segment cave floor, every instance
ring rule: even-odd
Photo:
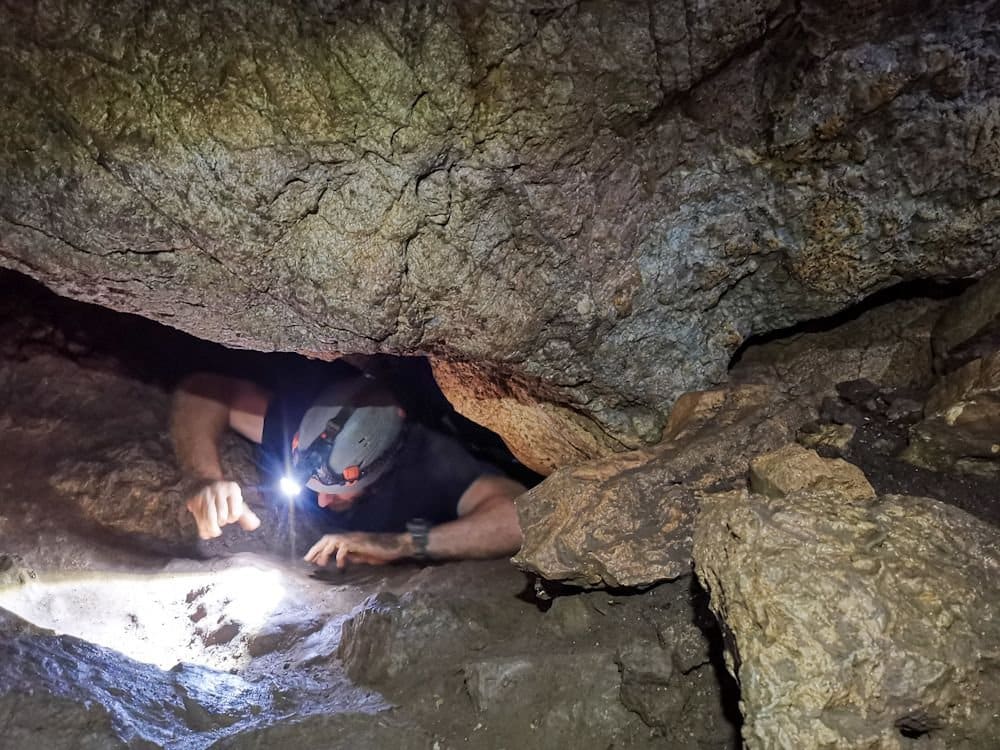
[[[313,542],[304,516],[248,496],[264,523],[253,535],[229,526],[222,539],[199,543],[184,504],[184,485],[168,440],[170,376],[178,373],[176,348],[155,337],[146,322],[105,323],[73,328],[91,313],[47,318],[38,310],[64,303],[22,304],[0,317],[0,531],[0,750],[36,745],[54,748],[257,748],[301,745],[361,748],[727,748],[739,747],[738,694],[722,667],[720,634],[690,576],[641,591],[569,591],[544,588],[505,561],[318,570],[300,561],[301,552]],[[895,459],[924,394],[839,377],[835,395],[808,409],[819,424],[853,426],[853,438],[836,449],[821,445],[816,450],[860,465],[877,492],[932,496],[1000,524],[1000,481],[927,472]],[[223,445],[224,463],[246,488],[257,482],[251,449],[235,438]],[[791,355],[782,349],[733,376],[774,381],[772,370],[791,371]]]
[[[719,634],[689,577],[641,592],[537,593],[530,578],[505,561],[316,570],[299,559],[309,532],[288,519],[288,508],[257,506],[265,525],[252,535],[230,526],[222,539],[199,543],[183,506],[183,482],[172,458],[167,432],[169,389],[131,373],[116,360],[86,352],[68,357],[64,344],[34,341],[0,357],[0,427],[5,437],[0,459],[0,748],[211,747],[286,747],[307,743],[344,748],[658,747],[737,748],[739,719],[730,683],[720,677]],[[247,486],[254,480],[252,453],[237,440],[225,447],[226,461]]]

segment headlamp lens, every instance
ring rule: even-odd
[[[290,477],[286,476],[281,478],[279,483],[279,487],[283,494],[290,499],[298,496],[302,490],[301,484]]]

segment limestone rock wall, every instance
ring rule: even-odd
[[[476,362],[486,380],[511,376],[530,385],[532,397],[567,411],[574,448],[532,465],[559,464],[657,441],[669,406],[680,393],[721,381],[731,354],[748,335],[829,313],[899,280],[977,275],[998,264],[1000,153],[997,53],[1000,25],[995,6],[982,3],[748,0],[617,2],[486,0],[438,2],[244,2],[58,0],[43,4],[0,3],[0,264],[31,274],[62,294],[138,313],[228,345],[331,356],[338,352],[426,352],[445,362]],[[559,418],[548,428],[543,413],[534,441],[563,433]],[[485,390],[474,380],[455,399],[473,401]],[[502,414],[490,426],[513,435]]]

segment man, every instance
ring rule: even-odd
[[[231,429],[261,446],[263,471],[273,480],[280,474],[294,473],[313,492],[327,531],[306,554],[304,560],[325,566],[332,558],[341,569],[351,562],[382,564],[407,558],[424,559],[490,558],[511,555],[521,546],[521,533],[513,500],[526,488],[474,458],[454,440],[407,418],[393,396],[370,377],[344,364],[321,390],[311,386],[286,388],[273,394],[246,380],[208,374],[189,376],[175,395],[171,431],[178,459],[197,482],[197,489],[187,502],[203,540],[220,536],[225,525],[236,523],[249,532],[257,529],[262,522],[244,501],[240,485],[225,476],[218,446],[225,429]]]

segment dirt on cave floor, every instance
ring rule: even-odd
[[[841,457],[860,467],[877,493],[930,497],[959,508],[987,522],[1000,526],[1000,478],[969,474],[947,473],[916,466],[898,457],[908,440],[908,429],[921,417],[920,407],[927,395],[927,388],[885,388],[864,379],[837,384],[837,396],[824,399],[820,406],[819,417],[822,422],[852,426],[856,432],[843,449],[817,445],[817,452],[826,457]],[[811,429],[812,425],[806,425],[804,431]]]
[[[687,578],[642,591],[546,592],[505,560],[320,570],[301,562],[302,547],[311,539],[307,515],[251,498],[265,523],[252,535],[230,526],[221,540],[200,543],[183,505],[184,481],[173,461],[167,433],[170,387],[190,364],[240,371],[255,365],[257,354],[225,352],[142,321],[55,298],[40,288],[5,279],[0,310],[0,537],[0,747],[287,747],[311,742],[327,747],[579,747],[731,748],[740,746],[736,688],[722,667],[720,637],[702,592]],[[235,438],[224,446],[225,461],[246,485],[254,483],[253,453]]]

